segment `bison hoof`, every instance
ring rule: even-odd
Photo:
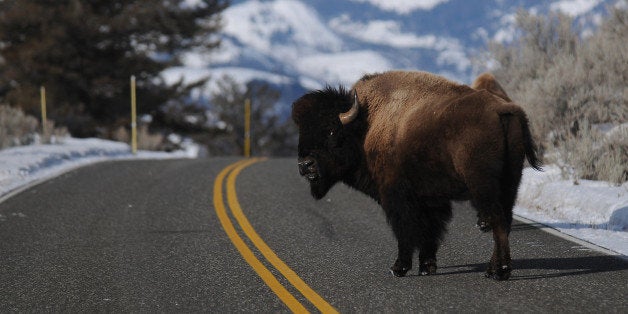
[[[427,275],[431,275],[436,273],[437,267],[436,262],[427,262],[425,263],[421,263],[419,269],[419,275],[423,276]]]
[[[390,268],[391,275],[392,274],[397,277],[404,277],[408,271],[412,268],[411,265],[404,265],[398,261],[394,262],[396,263]]]
[[[500,267],[494,268],[492,267],[494,266],[489,265],[489,267],[486,272],[485,277],[500,281],[507,280],[510,278],[512,268],[510,266],[504,265]]]
[[[486,221],[482,220],[478,220],[477,224],[476,222],[476,227],[477,227],[483,232],[487,232],[492,230],[491,224]]]
[[[404,277],[406,274],[410,269],[411,268],[404,268],[396,269],[393,267],[391,267],[390,271],[392,275],[393,275],[396,277]]]
[[[390,270],[389,270],[392,275],[396,277],[404,277],[409,270],[410,269],[395,270],[391,268]]]

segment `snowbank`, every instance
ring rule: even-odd
[[[134,158],[149,159],[178,158],[195,158],[198,153],[198,147],[190,143],[183,143],[184,150],[171,153],[139,151],[137,155],[132,155],[129,144],[98,139],[82,139],[66,138],[61,144],[23,146],[0,150],[0,198],[19,188],[38,181],[53,177],[71,169],[84,165],[100,161],[115,159],[130,159]]]
[[[517,206],[514,213],[525,218],[544,224],[565,233],[628,256],[628,182],[621,186],[616,186],[603,182],[580,180],[578,185],[574,185],[572,181],[562,179],[559,168],[552,166],[547,166],[544,172],[538,172],[529,168],[525,169],[519,193]]]

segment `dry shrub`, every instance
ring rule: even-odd
[[[164,136],[158,133],[150,134],[148,126],[144,125],[140,125],[137,131],[138,149],[145,150],[162,150],[164,141]]]
[[[130,143],[130,132],[123,126],[118,126],[118,128],[113,131],[111,135],[112,139],[119,142]]]
[[[65,138],[69,136],[68,128],[64,127],[56,127],[54,121],[47,119],[45,128],[43,128],[41,138],[41,143],[46,144],[61,144]]]
[[[70,135],[65,127],[55,127],[55,123],[51,120],[46,120],[46,127],[40,130],[40,123],[35,117],[25,114],[21,109],[15,108],[5,105],[0,105],[0,149],[15,146],[28,145],[37,143],[48,144],[55,144],[62,143],[64,138]]]
[[[548,16],[537,16],[521,10],[517,15],[517,24],[519,28],[519,40],[509,44],[491,43],[488,50],[499,66],[492,71],[513,99],[525,108],[529,116],[535,137],[544,153],[558,154],[557,160],[561,160],[573,167],[573,175],[583,179],[607,180],[618,184],[628,180],[626,176],[626,134],[621,135],[616,139],[611,141],[600,132],[596,132],[591,126],[605,124],[618,126],[628,121],[628,39],[628,8],[611,8],[608,17],[590,37],[580,38],[578,30],[573,27],[573,20],[565,15],[555,14]]]
[[[568,136],[564,140],[557,143],[556,148],[557,153],[554,162],[559,165],[565,178],[571,179],[577,184],[579,179],[594,180],[600,180],[610,182],[619,185],[628,180],[628,124],[613,129],[606,133],[591,127],[587,124],[575,135]]]
[[[33,144],[37,138],[36,134],[39,123],[34,117],[25,115],[21,110],[4,105],[0,105],[0,149],[15,146]]]
[[[141,124],[137,130],[137,149],[142,150],[158,151],[164,149],[164,137],[162,134],[156,133],[151,134],[147,125]],[[132,142],[131,141],[131,132],[124,127],[120,125],[117,129],[112,132],[112,138],[117,141],[128,143]]]

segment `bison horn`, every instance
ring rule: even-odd
[[[346,112],[344,112],[339,114],[339,118],[342,124],[345,125],[351,122],[357,117],[359,110],[357,91],[354,90],[354,99],[352,107]]]

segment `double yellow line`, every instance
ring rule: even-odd
[[[309,312],[278,280],[264,264],[259,260],[237,232],[227,212],[223,196],[223,182],[227,176],[225,188],[228,206],[240,227],[245,234],[269,263],[286,278],[289,283],[295,288],[322,313],[338,313],[336,309],[328,303],[305,283],[301,278],[280,259],[255,231],[244,214],[237,198],[235,184],[238,174],[245,168],[253,164],[265,160],[258,158],[240,160],[223,169],[217,177],[214,186],[214,206],[218,217],[226,233],[234,245],[246,261],[257,273],[261,278],[288,308],[295,313]]]

